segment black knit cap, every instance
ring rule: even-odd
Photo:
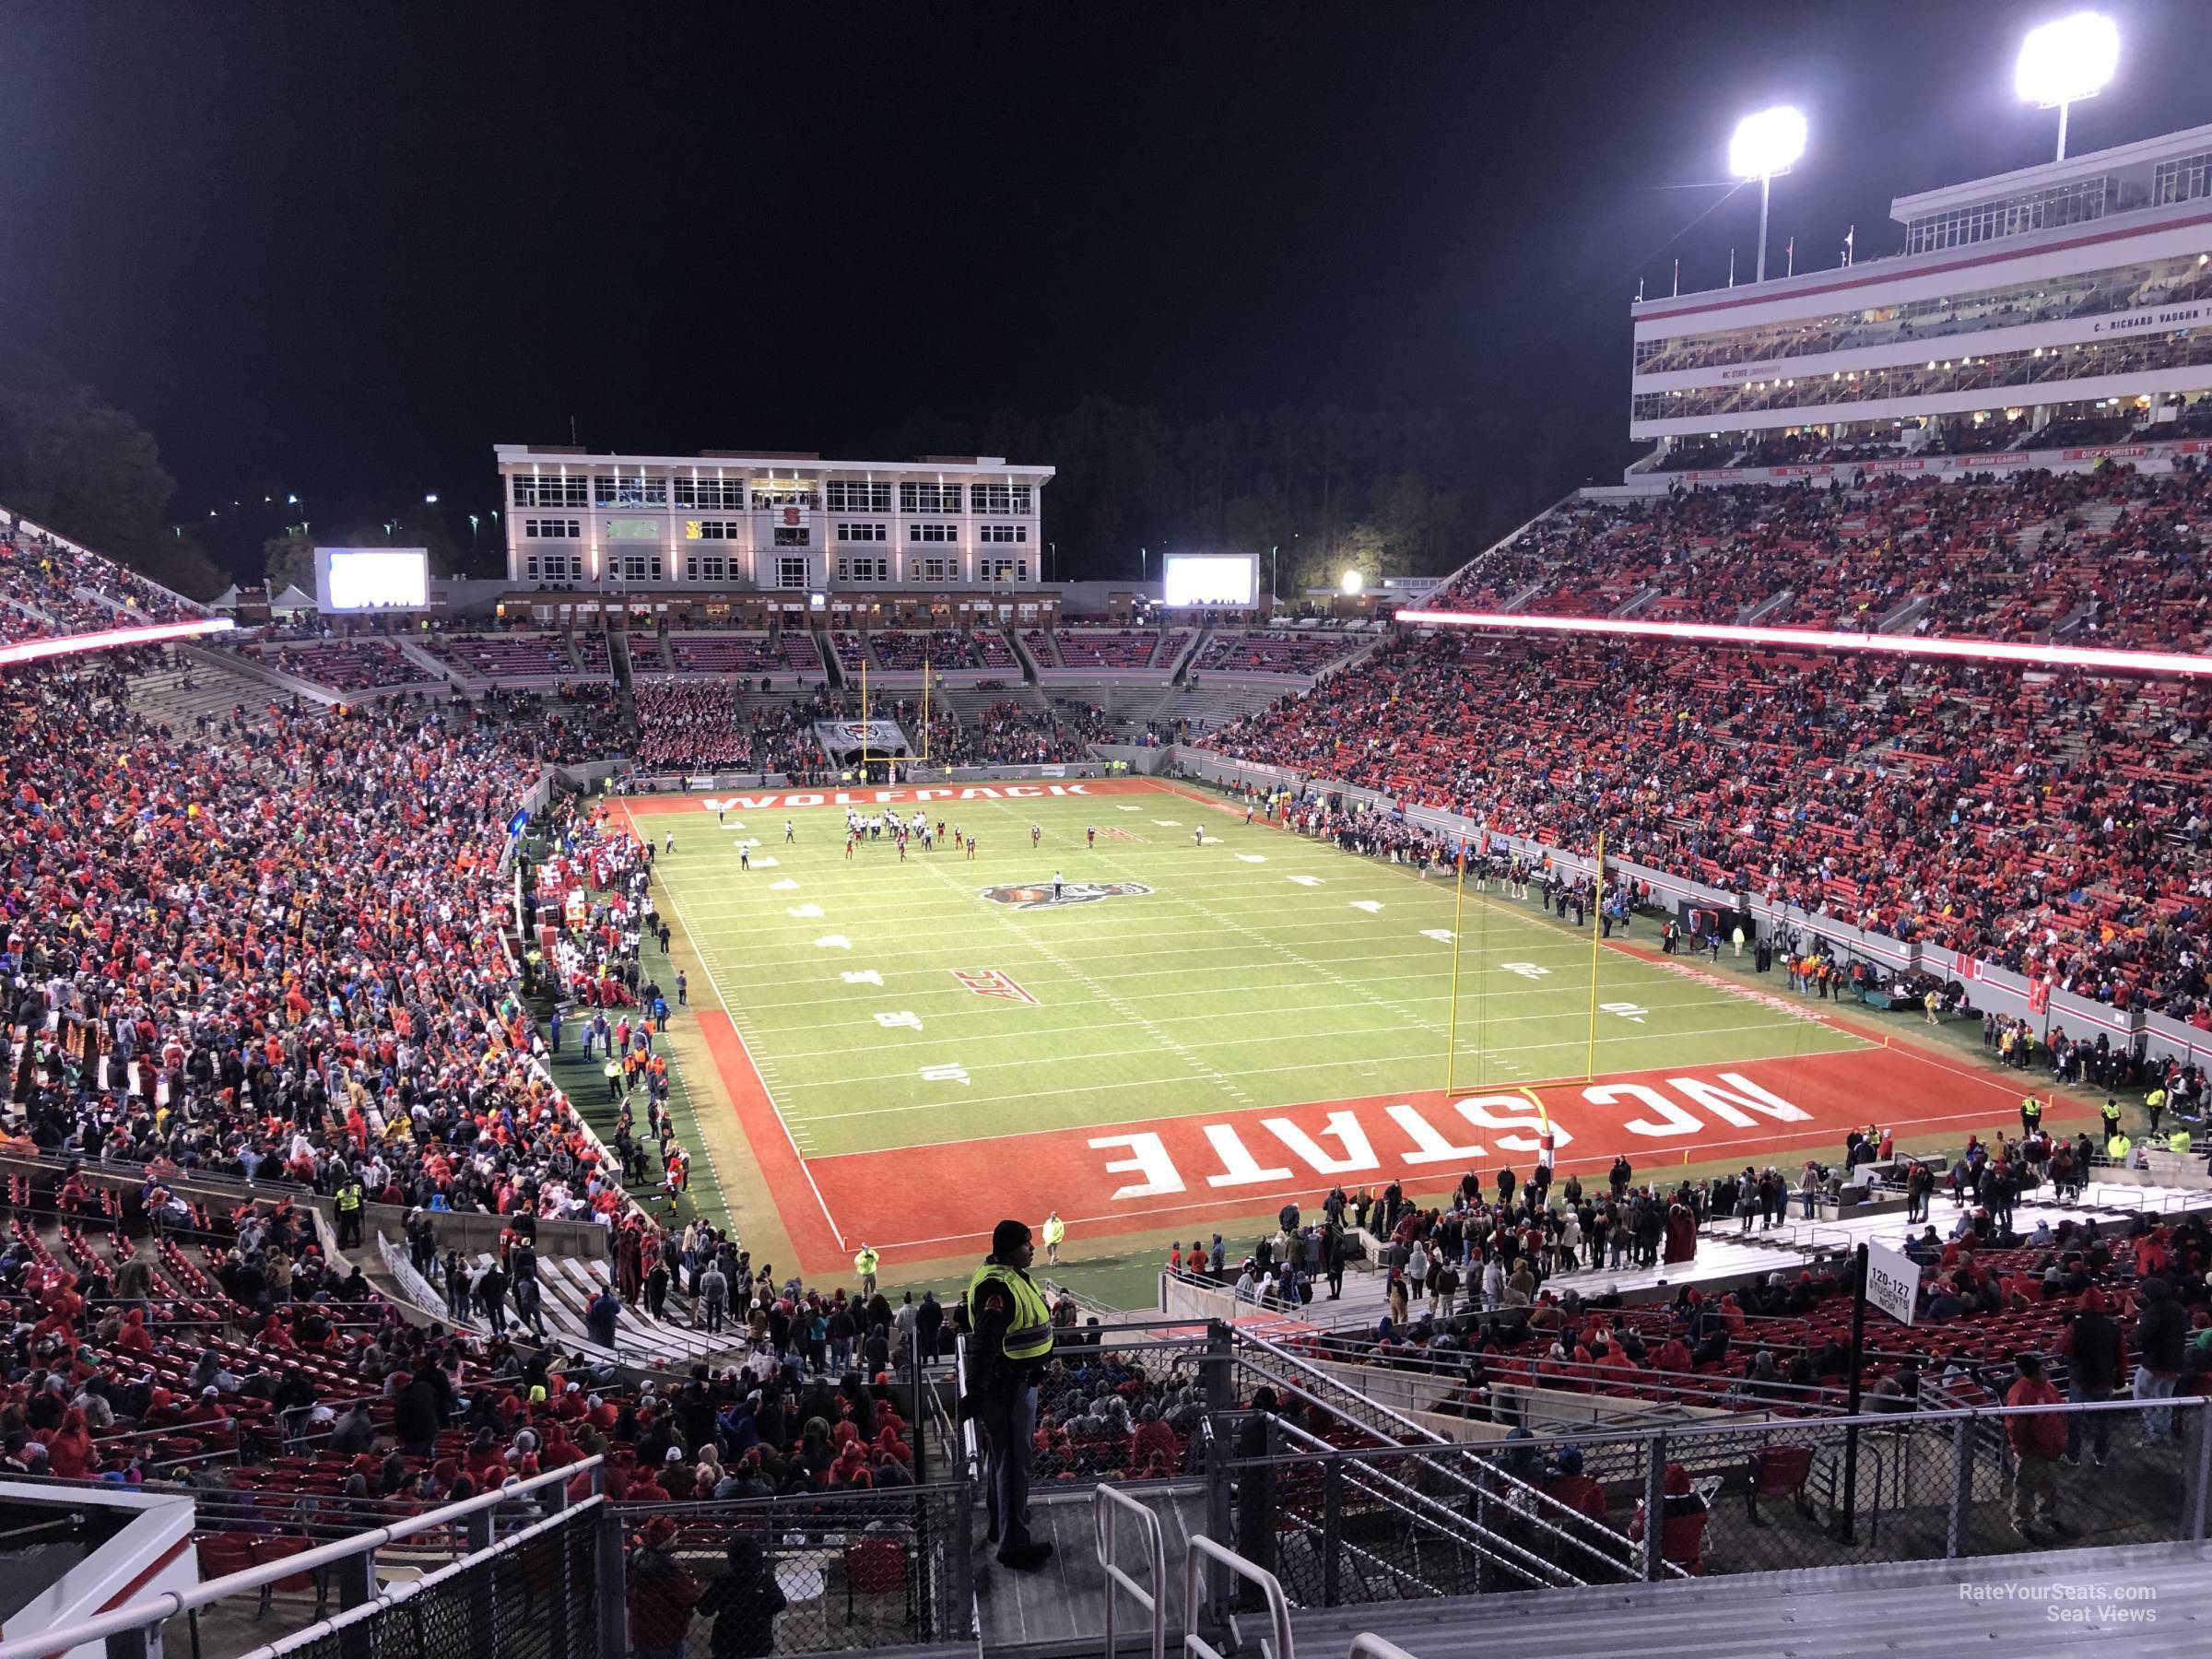
[[[1013,1252],[1031,1241],[1031,1230],[1026,1223],[1016,1219],[1004,1219],[995,1226],[992,1237],[992,1255],[1003,1261]]]

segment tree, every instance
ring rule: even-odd
[[[263,581],[273,601],[289,586],[295,585],[310,596],[315,593],[314,541],[303,532],[295,532],[283,536],[270,538],[263,543],[264,563]]]
[[[195,598],[212,597],[225,583],[196,541],[181,535],[163,521],[176,485],[162,467],[155,441],[130,416],[108,404],[93,387],[75,380],[54,360],[29,351],[0,351],[0,500],[17,512]]]

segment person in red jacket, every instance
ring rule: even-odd
[[[2018,1463],[2012,1504],[2012,1519],[2016,1532],[2031,1542],[2040,1542],[2030,1528],[2031,1512],[2055,1530],[2065,1530],[2057,1513],[2056,1464],[2067,1446],[2065,1418],[2058,1413],[2041,1410],[2006,1418],[2006,1437]],[[2045,1378],[2041,1359],[2033,1353],[2021,1353],[2015,1360],[2019,1375],[2006,1395],[2006,1406],[2055,1406],[2063,1398]]]
[[[676,1556],[674,1547],[679,1529],[667,1516],[656,1516],[648,1523],[630,1553],[628,1564],[628,1595],[631,1641],[635,1659],[683,1659],[685,1637],[701,1594],[700,1585]]]
[[[48,1475],[65,1478],[84,1478],[93,1471],[93,1445],[82,1407],[72,1406],[66,1411],[62,1425],[43,1438],[48,1453]]]

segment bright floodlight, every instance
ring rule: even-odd
[[[2116,69],[2119,48],[2118,31],[2110,18],[2086,10],[2034,29],[2024,39],[2016,67],[2016,90],[2020,98],[2046,109],[2093,97],[2112,77]]]
[[[1344,572],[1340,584],[1341,590],[1347,596],[1358,596],[1364,589],[1364,578],[1359,571],[1353,569]]]
[[[1780,106],[1745,117],[1739,123],[1731,140],[1728,155],[1729,172],[1741,179],[1768,179],[1784,173],[1804,154],[1808,131],[1804,114],[1792,107]]]

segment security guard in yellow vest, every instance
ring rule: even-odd
[[[1065,1224],[1055,1210],[1048,1214],[1042,1229],[1047,1255],[1047,1265],[1057,1266],[1059,1262],[1059,1249],[1065,1237]]]
[[[874,1296],[877,1287],[877,1276],[879,1260],[878,1253],[864,1241],[853,1258],[853,1267],[859,1281],[859,1296],[864,1302]]]
[[[1050,1308],[1027,1271],[1035,1257],[1030,1229],[1021,1221],[1006,1218],[994,1230],[992,1253],[971,1279],[967,1300],[973,1338],[970,1351],[969,1393],[961,1403],[962,1415],[975,1420],[983,1438],[991,1541],[998,1545],[997,1560],[1015,1571],[1035,1571],[1052,1556],[1052,1545],[1030,1537],[1028,1512],[1032,1442],[1038,1422],[1038,1377],[1053,1351],[1054,1335]]]
[[[2019,1104],[2019,1112],[2023,1135],[2032,1135],[2039,1128],[2042,1112],[2042,1105],[2036,1097],[2030,1095],[2022,1099]]]
[[[2162,1084],[2156,1084],[2147,1093],[2145,1099],[2145,1109],[2147,1116],[2151,1138],[2155,1138],[2159,1132],[2160,1123],[2168,1103],[2169,1095]]]
[[[358,1176],[349,1172],[345,1177],[335,1196],[336,1218],[336,1241],[339,1248],[358,1248],[361,1242],[363,1191]]]

